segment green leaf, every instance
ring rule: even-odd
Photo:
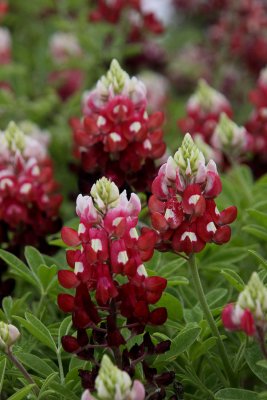
[[[35,385],[34,384],[30,384],[18,391],[6,400],[21,400],[25,399]]]
[[[31,246],[26,246],[25,251],[25,257],[30,268],[35,275],[36,275],[38,268],[41,264],[45,264],[44,258],[43,257],[37,249]]]
[[[199,326],[189,324],[189,326],[186,326],[172,341],[170,350],[166,353],[164,355],[160,356],[160,362],[169,362],[174,361],[177,357],[188,349],[197,339],[202,329],[198,327]],[[159,358],[157,357],[156,361]]]
[[[228,389],[223,389],[219,391],[215,394],[215,399],[218,400],[258,400],[258,393],[247,390],[241,389],[230,388]]]
[[[254,345],[252,346],[246,350],[245,355],[246,360],[250,368],[255,375],[266,384],[267,384],[267,377],[266,368],[261,366],[262,365],[258,365],[258,362],[262,360],[263,356],[258,346],[259,345]]]
[[[0,393],[1,393],[3,385],[5,373],[6,365],[6,358],[4,358],[0,363]]]
[[[172,287],[183,285],[187,285],[189,284],[189,280],[186,277],[182,276],[175,276],[173,277],[168,279],[168,286],[174,286]]]
[[[168,312],[168,318],[171,319],[175,321],[179,320],[183,318],[183,308],[181,303],[178,299],[178,298],[170,294],[171,293],[164,292],[162,296],[158,302],[156,303],[157,307],[166,307],[166,308]]]
[[[226,268],[226,269],[221,270],[221,274],[228,280],[228,282],[240,292],[244,289],[245,285],[245,284],[241,277],[234,271]]]
[[[6,251],[1,249],[0,252],[0,258],[6,262],[10,267],[13,274],[19,277],[24,281],[29,283],[34,286],[40,288],[39,282],[36,279],[32,274],[31,270],[18,258],[12,254]]]
[[[261,227],[257,225],[250,225],[243,227],[242,230],[250,234],[255,237],[260,239],[264,241],[267,241],[267,234],[266,229]]]
[[[247,211],[248,213],[258,224],[266,229],[267,229],[267,214],[257,210],[253,209],[248,209]]]
[[[30,369],[35,372],[39,375],[45,378],[49,375],[55,372],[43,359],[32,354],[26,353],[20,353],[16,352],[16,355],[19,360]]]
[[[50,267],[43,264],[38,267],[38,276],[42,284],[44,291],[47,292],[53,288],[57,282],[57,268],[54,264]]]
[[[61,323],[58,332],[58,350],[60,350],[62,346],[61,344],[61,340],[62,336],[67,335],[72,325],[72,318],[71,316],[67,316]]]
[[[208,304],[210,308],[215,308],[223,304],[224,304],[224,300],[226,300],[228,292],[228,290],[226,289],[220,288],[218,288],[214,289],[206,294],[206,299]]]
[[[56,353],[57,349],[54,341],[47,327],[37,318],[33,315],[29,313],[25,313],[25,315],[26,319],[17,316],[15,317],[21,324],[24,327],[37,339],[42,343],[48,347]]]
[[[267,268],[267,260],[263,258],[260,254],[253,250],[248,250],[248,252],[254,256],[262,265],[266,270]]]

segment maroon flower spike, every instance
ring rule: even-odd
[[[151,243],[157,241],[157,234],[145,231],[139,236],[136,228],[141,207],[139,198],[133,193],[128,201],[125,190],[121,195],[115,184],[103,177],[92,187],[91,196],[78,195],[76,212],[80,219],[78,231],[67,227],[62,228],[62,239],[68,245],[76,248],[67,251],[67,260],[70,266],[71,270],[59,270],[58,275],[59,282],[65,289],[74,289],[72,294],[63,293],[58,296],[58,306],[63,312],[72,313],[73,328],[77,331],[77,337],[67,335],[62,338],[62,345],[65,350],[83,359],[95,360],[96,355],[94,349],[98,346],[112,350],[125,346],[128,337],[143,333],[148,325],[163,325],[167,318],[167,310],[162,307],[155,308],[155,304],[159,301],[167,283],[166,279],[155,276],[148,277],[142,260],[152,258],[153,250],[148,252],[147,239]],[[155,353],[161,353],[168,350],[169,344],[164,342],[156,345]],[[135,366],[124,351],[124,361],[128,369],[134,372]]]
[[[163,138],[162,126],[164,117],[160,111],[148,116],[146,110],[146,89],[143,83],[135,78],[130,78],[127,73],[122,70],[117,61],[113,60],[107,75],[102,77],[98,82],[95,89],[85,94],[83,101],[83,117],[81,121],[75,119],[71,120],[74,142],[74,152],[76,157],[81,160],[82,171],[90,176],[105,176],[111,179],[119,186],[128,185],[147,192],[156,173],[156,166],[155,161],[164,154],[166,147]],[[81,188],[84,193],[89,190]]]
[[[230,241],[231,230],[228,224],[234,221],[237,215],[236,206],[229,207],[220,213],[217,208],[214,199],[220,194],[222,187],[215,163],[211,160],[206,166],[203,155],[195,145],[190,135],[187,133],[181,146],[176,153],[174,158],[170,157],[167,162],[160,168],[159,172],[152,185],[152,195],[149,200],[149,206],[152,224],[156,232],[154,236],[155,240],[149,244],[150,237],[147,231],[143,236],[143,240],[140,244],[146,251],[153,246],[162,251],[171,250],[175,252],[182,252],[189,254],[200,252],[208,242],[222,244]]]

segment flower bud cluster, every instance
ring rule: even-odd
[[[19,339],[20,335],[20,333],[18,329],[13,325],[5,323],[2,321],[0,321],[0,349],[4,351],[6,351],[12,347],[15,342]]]
[[[134,335],[143,333],[146,325],[161,325],[166,321],[167,315],[166,308],[160,307],[151,309],[151,306],[158,302],[167,283],[165,279],[155,276],[148,276],[142,261],[150,259],[154,251],[146,242],[155,240],[155,234],[149,232],[139,236],[136,228],[141,207],[140,200],[135,194],[131,194],[130,200],[127,199],[126,191],[120,194],[116,185],[103,176],[91,189],[91,196],[78,196],[76,209],[80,222],[78,231],[64,226],[62,233],[62,239],[68,245],[75,248],[67,251],[67,261],[72,270],[61,270],[58,274],[59,283],[66,289],[75,289],[75,296],[63,293],[58,296],[58,304],[62,311],[72,313],[73,326],[77,331],[77,337],[67,335],[62,338],[63,347],[66,351],[77,354],[80,358],[89,359],[94,359],[94,348],[101,344],[103,347],[114,349],[126,344],[128,334]],[[123,355],[123,365],[134,373],[134,359],[138,358],[133,351],[130,355],[125,348]],[[154,354],[161,350],[155,347]]]
[[[204,79],[199,80],[197,91],[189,98],[186,109],[187,115],[186,117],[178,121],[178,125],[183,133],[189,132],[193,135],[200,134],[208,144],[209,143],[212,135],[222,113],[224,112],[227,116],[231,118],[233,113],[232,108],[225,96],[208,85]]]
[[[220,193],[222,189],[221,181],[217,171],[216,164],[212,160],[206,165],[203,153],[198,149],[189,133],[185,135],[181,146],[173,157],[169,157],[168,161],[160,168],[159,172],[152,185],[152,195],[149,200],[149,206],[153,228],[158,232],[158,240],[156,246],[160,250],[165,251],[170,249],[176,252],[184,252],[188,254],[200,252],[205,247],[206,243],[211,242],[218,244],[222,244],[229,241],[231,234],[231,230],[228,224],[234,221],[238,212],[234,206],[229,207],[221,212],[218,211],[214,200]]]
[[[85,94],[83,101],[83,120],[73,119],[72,124],[75,148],[75,154],[81,161],[83,171],[92,176],[106,176],[111,178],[120,186],[127,184],[141,190],[147,190],[155,173],[155,165],[154,161],[164,154],[166,146],[162,139],[163,135],[161,127],[164,115],[160,112],[156,112],[149,116],[146,111],[147,102],[145,85],[135,77],[131,78],[120,66],[117,61],[113,59],[109,72],[98,81],[95,89]]]
[[[222,315],[222,320],[226,329],[233,331],[242,330],[249,336],[260,336],[262,332],[264,335],[267,330],[267,289],[256,272],[253,273],[247,285],[239,295],[236,304],[228,304],[224,309]]]
[[[86,390],[83,394],[81,400],[145,400],[145,389],[143,385],[140,381],[136,380],[132,381],[128,373],[124,371],[121,371],[118,367],[113,364],[107,355],[104,355],[102,359],[101,364],[98,375],[95,381],[96,393],[96,398],[91,394],[89,390]]]
[[[62,198],[57,192],[58,184],[54,181],[52,164],[47,152],[47,136],[44,136],[43,142],[38,139],[41,135],[40,131],[35,125],[25,121],[21,126],[27,126],[28,131],[28,135],[25,135],[21,128],[11,121],[6,130],[0,133],[0,141],[1,145],[0,156],[0,232],[1,242],[6,242],[11,246],[19,246],[27,244],[33,244],[38,246],[45,242],[45,235],[56,232],[60,227],[60,221],[58,215],[59,208]]]

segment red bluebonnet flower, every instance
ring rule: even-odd
[[[128,201],[125,191],[120,195],[117,185],[103,177],[93,185],[90,196],[78,195],[76,211],[80,219],[78,231],[67,227],[62,229],[62,239],[67,245],[75,248],[67,251],[67,260],[71,270],[59,270],[58,278],[61,285],[67,289],[75,288],[75,296],[65,293],[59,294],[58,303],[62,311],[72,313],[73,326],[77,331],[77,337],[68,335],[62,338],[62,344],[66,351],[77,354],[81,358],[94,360],[95,355],[94,349],[99,346],[119,351],[120,347],[125,345],[130,332],[131,336],[143,333],[147,325],[161,325],[167,320],[167,312],[164,307],[151,308],[161,297],[162,293],[166,286],[166,280],[157,276],[148,277],[142,260],[151,258],[153,251],[149,254],[142,245],[142,236],[139,236],[136,228],[141,207],[139,198],[133,193]],[[132,359],[124,348],[123,365],[133,372],[135,364],[134,360],[138,358],[133,349]],[[86,377],[83,373],[83,382],[89,382],[85,388],[91,388],[92,374]],[[153,350],[154,354],[161,351],[161,347],[156,345]]]
[[[228,304],[224,309],[222,313],[222,320],[225,328],[230,331],[243,331],[249,336],[255,337],[260,343],[265,340],[265,336],[267,329],[267,290],[263,283],[256,272],[253,273],[248,283],[238,297],[236,304]]]
[[[206,142],[209,143],[212,135],[222,113],[224,112],[227,116],[231,118],[233,113],[232,108],[226,97],[209,86],[205,81],[201,79],[198,85],[197,91],[190,97],[186,108],[187,116],[178,121],[178,125],[183,133],[190,132],[194,136],[197,134],[201,135]]]
[[[267,70],[265,67],[261,72],[258,80],[256,88],[250,92],[249,96],[250,100],[255,106],[245,126],[250,133],[253,139],[252,153],[254,157],[251,163],[251,167],[255,175],[258,176],[262,175],[266,170],[267,159],[266,155],[267,151],[267,103],[266,99],[267,91]],[[255,157],[257,157],[257,162],[254,161]]]
[[[8,29],[3,27],[0,27],[0,65],[7,64],[9,64],[11,61],[11,37],[10,33]]]
[[[214,200],[220,193],[222,189],[221,181],[216,168],[216,164],[212,160],[205,166],[205,160],[203,155],[194,143],[189,133],[187,133],[181,146],[175,154],[173,159],[171,156],[166,163],[162,165],[157,176],[152,185],[152,195],[149,200],[149,207],[151,215],[151,221],[154,228],[158,233],[158,237],[156,248],[163,251],[170,250],[177,252],[184,252],[188,254],[200,252],[205,246],[207,242],[213,242],[217,244],[222,244],[229,241],[231,234],[231,230],[228,224],[234,221],[236,217],[237,211],[235,207],[230,207],[221,212],[218,211]]]
[[[82,87],[84,79],[84,75],[83,71],[77,68],[69,68],[66,66],[63,68],[61,67],[67,64],[69,60],[82,57],[82,50],[76,37],[72,33],[56,32],[51,37],[49,45],[51,57],[57,68],[51,72],[48,78],[49,83],[54,86],[58,94],[63,101],[66,100]]]
[[[97,0],[97,7],[94,11],[90,13],[89,18],[92,22],[105,21],[114,24],[118,23],[126,10],[126,15],[130,28],[129,39],[135,41],[140,40],[145,30],[149,31],[155,34],[159,34],[163,32],[164,28],[161,22],[154,13],[149,11],[145,11],[142,5],[142,1],[138,0],[115,0],[111,1],[105,0]]]
[[[82,120],[73,119],[71,123],[73,130],[75,149],[75,155],[81,160],[82,170],[92,177],[102,175],[109,177],[119,186],[128,185],[146,191],[156,172],[155,161],[164,154],[166,146],[162,139],[163,135],[161,127],[164,118],[162,113],[158,111],[149,116],[146,111],[147,102],[146,95],[146,89],[143,83],[135,77],[130,78],[126,72],[122,70],[117,61],[113,59],[110,69],[107,74],[98,81],[96,88],[85,94],[83,102],[83,116]]]
[[[229,4],[225,11],[221,15],[219,21],[214,24],[210,30],[210,37],[217,49],[219,45],[224,48],[224,52],[228,50],[230,57],[235,57],[243,61],[248,68],[254,73],[258,73],[267,63],[267,43],[266,36],[261,33],[266,30],[267,18],[266,9],[267,11],[266,2],[257,0],[240,0],[235,2],[229,2]]]
[[[5,131],[0,134],[1,149],[0,154],[0,217],[1,231],[6,233],[2,238],[2,242],[6,242],[12,247],[22,246],[26,244],[30,244],[38,246],[45,245],[45,235],[57,232],[60,227],[60,221],[58,213],[62,198],[57,192],[58,186],[53,177],[53,168],[44,143],[35,139],[33,135],[24,135],[23,131],[11,121]]]

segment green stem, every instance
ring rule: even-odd
[[[220,355],[230,382],[232,386],[235,386],[235,381],[234,372],[229,360],[225,347],[222,340],[217,326],[207,302],[202,285],[198,271],[198,268],[196,263],[196,259],[193,253],[189,258],[188,262],[190,267],[193,283],[200,303],[204,314],[207,320],[211,330],[213,334],[217,339],[217,344]]]
[[[6,352],[6,354],[8,358],[16,367],[22,374],[27,381],[31,384],[33,384],[36,386],[32,388],[32,389],[36,396],[38,397],[39,393],[39,390],[36,384],[32,378],[24,367],[20,362],[15,356],[10,348],[8,348]]]
[[[59,350],[57,350],[57,358],[59,369],[60,380],[62,384],[64,384],[64,380],[65,380],[63,367],[62,362],[61,355],[61,351]]]

